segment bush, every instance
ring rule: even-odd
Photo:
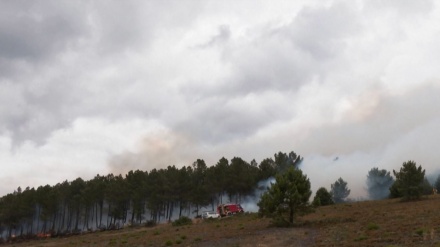
[[[398,198],[403,197],[403,195],[401,191],[399,189],[400,186],[398,181],[395,181],[393,185],[391,186],[389,190],[390,190],[390,193],[389,197],[392,198]]]
[[[145,227],[152,227],[156,226],[157,223],[153,220],[149,220],[145,223]]]
[[[175,226],[179,226],[190,225],[192,224],[192,220],[189,218],[185,216],[183,216],[173,222],[172,225]]]
[[[357,238],[353,240],[357,241],[363,241],[368,239],[369,238],[365,235],[362,235]]]
[[[422,228],[418,228],[420,229],[417,229],[415,233],[419,236],[423,236],[423,235],[426,231],[426,230]]]
[[[379,229],[379,226],[377,224],[373,223],[369,223],[367,226],[367,229],[370,230],[375,230]]]
[[[426,177],[425,177],[423,181],[421,187],[422,185],[422,194],[425,195],[431,195],[433,192],[433,187],[430,183]]]
[[[273,225],[277,227],[290,227],[294,224],[292,223],[291,223],[285,219],[281,217],[274,217],[272,220]]]
[[[317,190],[317,191],[313,201],[313,206],[317,207],[320,206],[324,206],[334,204],[331,193],[327,191],[327,189],[323,187],[322,187]]]

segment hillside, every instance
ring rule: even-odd
[[[200,246],[294,246],[440,246],[440,195],[432,195],[420,201],[410,202],[401,202],[397,199],[389,200],[357,202],[317,208],[314,213],[299,218],[297,227],[291,228],[279,228],[271,227],[269,219],[258,218],[256,214],[249,214],[217,220],[197,221],[192,225],[177,227],[168,224],[164,224],[153,227],[144,227],[128,228],[117,231],[107,231],[80,235],[56,239],[33,240],[26,242],[3,245],[20,247],[29,246]]]

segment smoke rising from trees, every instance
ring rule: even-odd
[[[390,188],[394,182],[394,178],[391,176],[390,172],[385,170],[386,169],[378,170],[380,169],[375,167],[371,169],[368,173],[366,182],[368,193],[369,198],[373,200],[378,200],[388,198],[390,194]]]

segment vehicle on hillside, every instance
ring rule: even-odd
[[[222,217],[232,215],[239,213],[243,213],[244,211],[240,204],[219,204],[217,208],[217,213]]]
[[[202,217],[204,219],[214,218],[218,218],[221,216],[216,212],[212,212],[206,211],[208,212],[203,212]]]

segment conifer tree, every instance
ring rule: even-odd
[[[283,174],[276,175],[276,180],[261,197],[260,203],[258,203],[260,215],[274,218],[276,224],[291,224],[294,222],[295,216],[307,213],[310,210],[309,199],[311,195],[310,182],[306,175],[303,174],[301,170],[291,167]]]
[[[347,184],[342,178],[339,178],[335,183],[331,185],[331,193],[333,197],[333,201],[336,203],[340,203],[344,202],[346,197],[350,194],[351,191],[348,189]]]
[[[334,204],[332,197],[332,195],[326,188],[322,187],[318,189],[314,198],[313,203],[314,206],[324,206]]]
[[[409,160],[411,161],[404,162],[399,172],[392,170],[396,178],[396,181],[391,188],[391,192],[396,191],[398,195],[402,196],[404,200],[410,200],[419,199],[423,192],[423,186],[425,175],[425,171],[419,164],[418,168],[416,162]]]

